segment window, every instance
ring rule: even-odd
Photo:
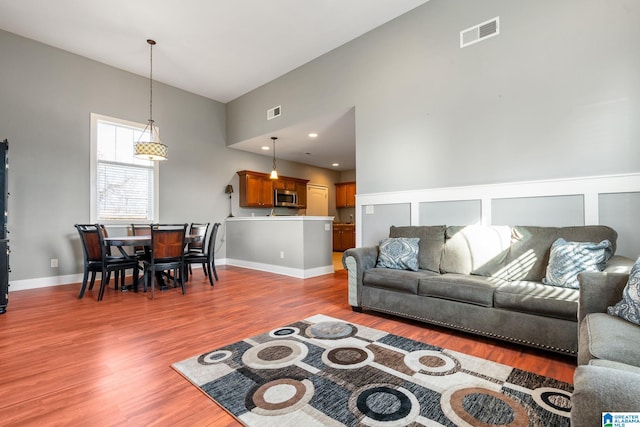
[[[91,113],[91,222],[108,223],[154,222],[158,216],[158,165],[154,162],[134,157],[134,147],[144,130],[145,125]]]

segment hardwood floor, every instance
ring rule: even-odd
[[[200,270],[195,270],[184,297],[177,288],[157,293],[154,301],[145,293],[121,292],[107,289],[103,301],[96,302],[98,285],[81,300],[76,299],[79,285],[68,285],[11,293],[7,313],[0,316],[0,411],[3,425],[80,425],[103,426],[122,425],[239,426],[235,420],[170,367],[172,363],[309,316],[320,313],[488,359],[572,383],[575,359],[378,314],[353,312],[347,302],[347,271],[305,280],[233,267],[218,267],[220,279],[212,289]]]

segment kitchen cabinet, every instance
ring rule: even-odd
[[[268,174],[248,171],[238,171],[239,178],[239,206],[244,207],[255,207],[268,208],[273,207],[273,184]]]
[[[274,206],[274,189],[279,189],[296,191],[298,198],[298,208],[302,209],[306,208],[307,194],[306,188],[308,181],[304,179],[281,176],[276,180],[270,179],[270,175],[265,173],[244,170],[236,172],[239,176],[239,207],[249,207],[270,208]]]
[[[307,180],[299,180],[295,182],[295,189],[298,196],[298,207],[301,209],[306,209],[307,205]]]
[[[296,181],[281,177],[281,178],[272,181],[273,183],[273,189],[294,190],[296,190]]]
[[[333,224],[333,251],[337,251],[341,252],[347,249],[355,247],[355,224]]]
[[[356,182],[347,182],[343,183],[336,183],[336,208],[351,208],[355,207]]]

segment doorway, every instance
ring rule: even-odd
[[[307,209],[306,214],[310,216],[328,216],[328,187],[326,186],[315,184],[307,184]]]

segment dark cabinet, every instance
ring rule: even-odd
[[[6,312],[8,302],[9,270],[9,242],[7,239],[8,230],[7,229],[7,204],[8,188],[7,183],[8,161],[8,140],[3,140],[0,144],[0,212],[2,216],[0,235],[0,314]]]

